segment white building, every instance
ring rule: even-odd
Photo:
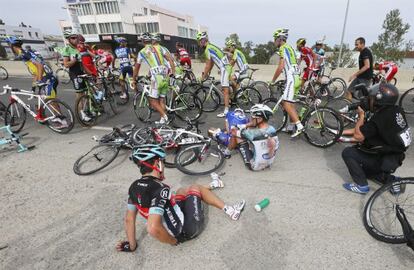
[[[144,32],[158,32],[163,34],[165,42],[168,48],[178,40],[188,46],[196,46],[194,39],[199,30],[207,30],[206,27],[196,24],[194,18],[188,15],[183,15],[160,7],[143,0],[66,0],[70,23],[60,21],[62,30],[71,26],[83,34],[87,42],[111,42],[117,34],[127,37],[130,44],[137,41],[137,36]]]

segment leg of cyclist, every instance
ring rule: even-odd
[[[283,99],[282,106],[289,116],[291,123],[292,123],[296,126],[296,130],[294,134],[292,134],[292,138],[296,137],[302,133],[304,129],[304,128],[301,122],[300,122],[298,114],[294,103],[295,101],[294,99],[300,86],[300,80],[298,75],[290,74],[286,74],[286,87],[283,94]]]
[[[217,117],[221,117],[221,118],[225,117],[229,110],[230,104],[230,84],[229,79],[230,81],[230,76],[231,66],[227,66],[227,67],[221,69],[221,83],[223,91],[224,99],[224,103],[225,109],[224,107],[224,112],[217,115]]]

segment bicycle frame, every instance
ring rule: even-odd
[[[153,128],[151,129],[155,136],[156,141],[159,143],[163,142],[166,138],[163,137],[163,135],[172,134],[168,139],[173,141],[175,143],[172,145],[166,145],[166,147],[175,147],[179,145],[181,146],[184,145],[190,145],[204,143],[210,143],[211,139],[204,136],[200,134],[193,132],[187,130],[182,128],[176,129],[165,128],[161,127],[162,128]],[[192,136],[192,138],[184,138],[182,142],[177,143],[178,138],[184,134]]]
[[[12,142],[16,142],[19,148],[18,153],[24,152],[30,149],[26,147],[26,146],[20,143],[20,136],[15,134],[11,131],[9,124],[8,126],[6,126],[0,127],[0,131],[7,132],[10,136],[10,138],[0,138],[0,146],[2,145],[11,144]]]

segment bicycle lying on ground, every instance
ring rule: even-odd
[[[0,135],[0,146],[6,145],[17,144],[18,148],[18,153],[24,152],[32,149],[36,146],[31,146],[27,147],[27,146],[21,143],[21,138],[29,134],[27,133],[19,135],[18,135],[12,132],[10,126],[2,126],[4,127],[0,127],[0,132],[5,135]]]
[[[375,191],[366,204],[364,211],[363,222],[366,229],[371,236],[380,241],[393,244],[401,244],[406,243],[414,251],[414,178],[410,177],[411,178],[396,178],[396,181],[390,182],[384,185],[379,189]]]
[[[22,130],[26,122],[27,114],[28,113],[39,123],[45,125],[53,131],[57,133],[65,134],[71,131],[74,125],[74,116],[72,111],[68,105],[58,99],[44,99],[42,94],[45,84],[41,84],[39,87],[39,95],[31,91],[22,90],[8,86],[3,87],[4,91],[0,95],[3,95],[9,92],[11,93],[10,102],[6,109],[5,116],[4,115],[6,125],[10,125],[12,132],[17,133]],[[30,97],[26,100],[29,101],[36,97],[37,103],[33,112],[33,110],[31,105],[24,102],[19,96],[23,96]]]
[[[89,175],[99,171],[103,169],[113,162],[118,155],[121,149],[132,149],[134,145],[133,141],[131,136],[135,128],[135,125],[127,125],[120,128],[115,127],[112,132],[106,135],[99,139],[94,136],[94,140],[99,143],[89,151],[76,160],[73,167],[73,171],[78,175]]]
[[[4,80],[8,79],[8,71],[2,66],[0,66],[0,80]]]

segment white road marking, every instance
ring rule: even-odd
[[[108,131],[112,131],[114,129],[111,127],[98,126],[94,126],[90,128],[94,130]]]

